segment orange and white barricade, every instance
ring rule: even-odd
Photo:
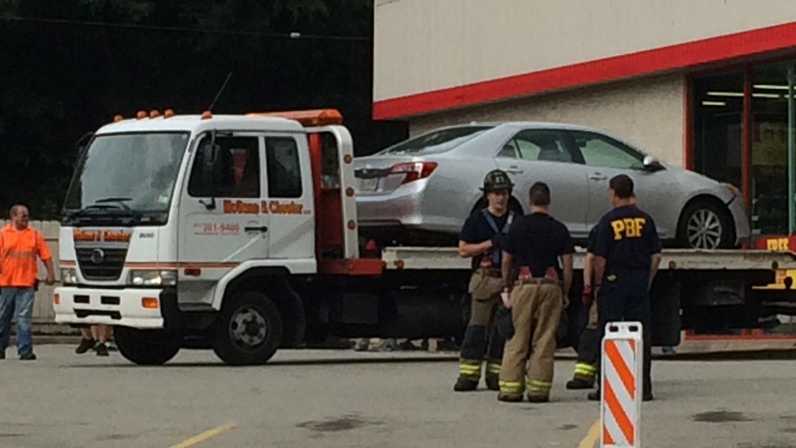
[[[643,370],[643,349],[642,324],[638,322],[615,322],[606,324],[606,332],[602,342],[601,377],[601,447],[608,448],[612,447],[640,448],[640,431]]]

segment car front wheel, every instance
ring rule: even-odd
[[[699,201],[688,206],[682,215],[678,231],[678,239],[682,247],[698,249],[717,249],[732,248],[734,244],[734,238],[732,221],[728,211],[723,207],[709,201]]]

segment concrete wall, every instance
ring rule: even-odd
[[[52,293],[55,286],[47,286],[42,282],[36,294],[34,304],[33,317],[34,325],[41,324],[52,323],[54,318],[52,306]],[[30,225],[42,232],[52,254],[56,270],[56,280],[60,280],[60,272],[58,264],[59,257],[58,246],[58,240],[60,225],[58,221],[31,221]],[[43,264],[39,262],[39,273],[38,278],[42,279],[46,279],[46,271]],[[0,220],[0,226],[4,226],[9,222],[5,220]]]
[[[374,101],[381,100],[531,72],[707,38],[796,21],[796,10],[793,0],[506,0],[376,0],[374,48]]]
[[[664,161],[682,166],[684,150],[684,109],[685,79],[683,75],[676,74],[646,79],[642,79],[494,104],[412,118],[410,122],[410,134],[415,135],[436,127],[478,121],[550,121],[571,123],[603,129],[657,157]]]

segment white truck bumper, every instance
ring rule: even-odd
[[[100,324],[125,326],[142,329],[158,329],[164,327],[164,318],[161,309],[161,289],[107,289],[88,287],[59,287],[54,290],[53,304],[56,322],[66,324]]]

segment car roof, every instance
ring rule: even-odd
[[[501,127],[510,127],[520,129],[550,129],[573,130],[589,132],[595,132],[603,134],[608,134],[605,130],[584,126],[566,123],[558,122],[528,121],[506,121],[504,122],[471,122],[466,125],[469,126],[476,126],[480,125],[484,126]],[[462,125],[460,125],[450,127],[457,127]]]

